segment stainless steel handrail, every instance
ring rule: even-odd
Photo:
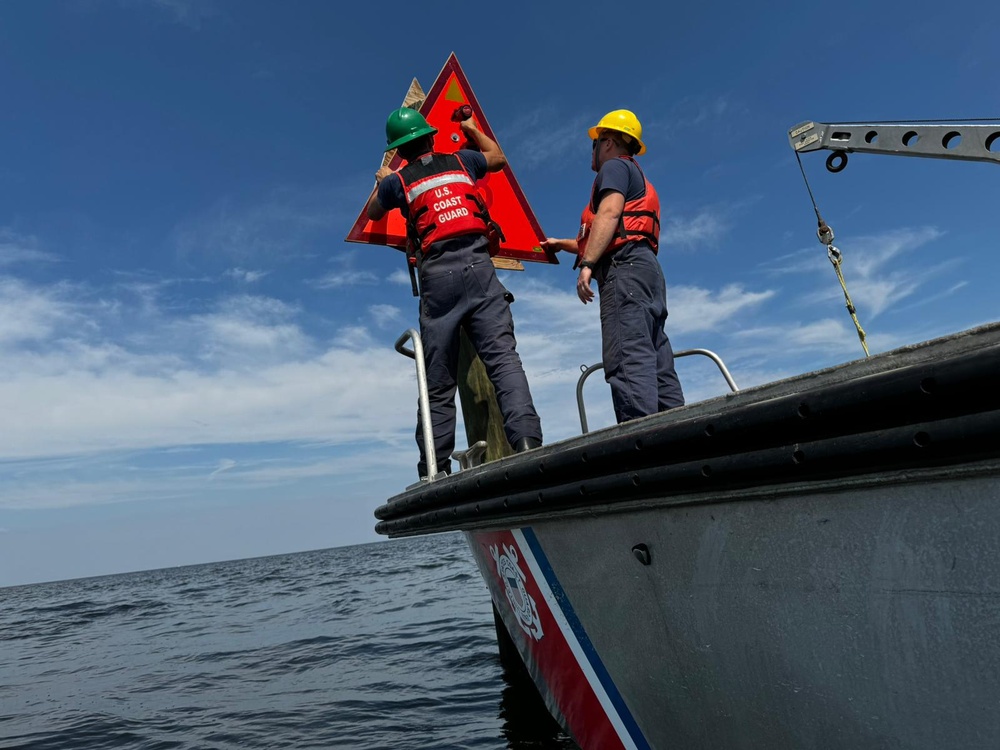
[[[586,434],[589,430],[588,427],[583,399],[583,385],[586,379],[595,371],[603,368],[603,361],[589,366],[581,365],[582,374],[578,381],[576,392],[582,433]],[[697,354],[707,356],[715,362],[733,393],[739,390],[735,382],[721,358],[712,351],[705,349],[690,349],[674,353],[674,359]]]
[[[418,395],[421,426],[424,444],[424,453],[427,470],[427,481],[434,481],[438,474],[432,424],[430,413],[426,371],[421,337],[415,329],[409,328],[395,342],[396,351],[415,360],[418,389]],[[407,339],[411,339],[413,343],[413,350],[408,349],[404,346]]]
[[[586,379],[595,371],[599,369],[603,369],[603,361],[589,366],[581,365],[582,374],[578,381],[576,391],[582,433],[586,434],[589,430],[588,427],[583,399],[583,386]]]

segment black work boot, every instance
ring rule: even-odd
[[[542,445],[541,441],[537,439],[529,437],[523,437],[517,441],[514,447],[515,452],[520,453],[535,449],[541,447]]]

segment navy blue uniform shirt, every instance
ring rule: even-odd
[[[609,190],[620,193],[624,196],[626,202],[640,198],[645,194],[645,184],[642,174],[636,164],[628,160],[620,158],[616,158],[606,161],[601,167],[595,181],[595,188],[591,196],[603,197],[603,193]],[[592,210],[597,211],[598,205],[592,205]]]

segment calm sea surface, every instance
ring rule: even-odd
[[[462,535],[450,534],[338,549],[0,589],[0,749],[39,750],[213,748],[576,748],[504,672],[498,657],[489,596]]]

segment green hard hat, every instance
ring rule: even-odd
[[[431,127],[420,113],[407,107],[403,107],[391,113],[386,121],[387,152],[416,139],[426,135],[432,135],[438,132],[435,128]]]

